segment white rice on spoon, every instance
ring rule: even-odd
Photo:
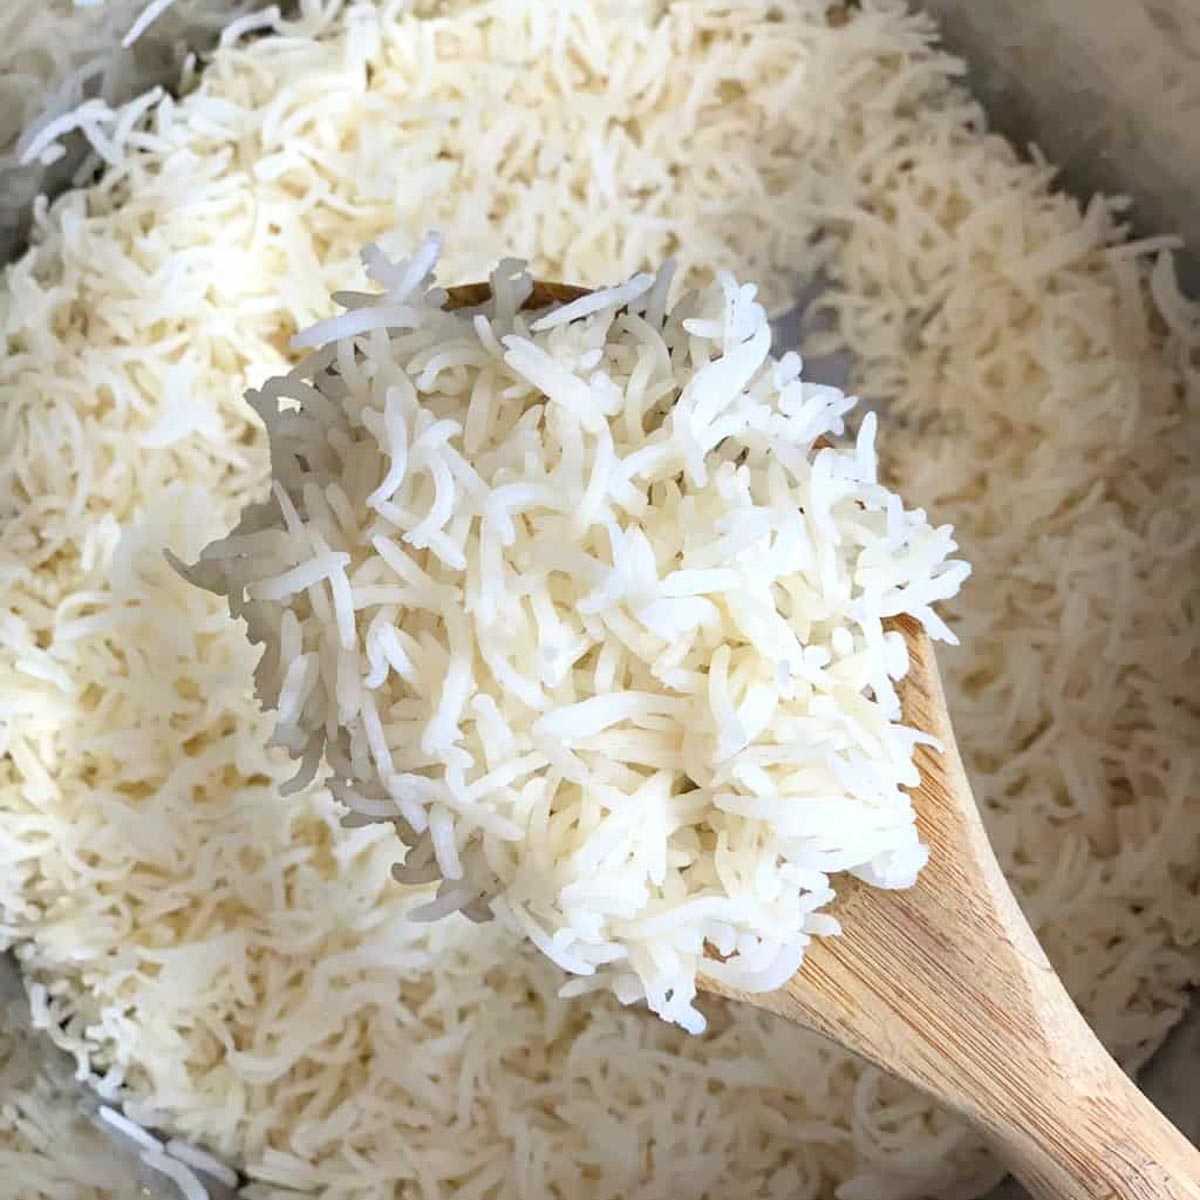
[[[703,970],[748,991],[778,988],[799,966],[811,935],[837,934],[831,877],[847,870],[880,887],[910,887],[926,859],[906,789],[918,782],[911,751],[923,735],[903,725],[895,685],[909,665],[903,638],[884,621],[908,613],[939,638],[952,636],[930,607],[956,593],[967,574],[948,526],[935,527],[877,481],[874,415],[865,416],[854,447],[832,448],[854,399],[803,379],[798,355],[770,356],[770,329],[754,288],[726,277],[668,307],[669,268],[542,312],[519,312],[533,285],[523,264],[506,259],[492,275],[492,300],[476,309],[451,309],[431,279],[441,240],[430,236],[411,260],[393,264],[372,246],[363,257],[380,293],[341,295],[344,311],[296,338],[313,355],[249,397],[270,431],[273,492],[187,571],[192,580],[224,595],[265,651],[256,675],[261,700],[279,711],[275,736],[301,763],[297,786],[312,780],[323,758],[351,821],[392,820],[409,850],[397,877],[441,886],[419,916],[496,914],[572,975],[567,995],[602,986],[696,1032],[705,1024],[693,1001],[706,942],[722,956]]]

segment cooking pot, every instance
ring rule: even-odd
[[[993,126],[1020,147],[1035,146],[1061,168],[1062,186],[1084,197],[1098,190],[1131,196],[1137,232],[1178,231],[1192,248],[1200,248],[1200,0],[924,0],[922,6],[938,18],[946,45],[969,64],[968,83],[987,108]],[[1194,1084],[1200,1067],[1200,1006],[1196,1005],[1153,1059],[1142,1078],[1146,1091],[1193,1141],[1200,1141],[1200,1089]],[[1200,261],[1186,252],[1179,261],[1179,277],[1187,291],[1200,291]],[[993,1192],[993,1200],[1018,1200],[1026,1194],[1010,1182]],[[20,237],[18,230],[0,228],[0,253]],[[51,180],[69,178],[70,162],[58,165]],[[176,68],[164,63],[164,77]]]

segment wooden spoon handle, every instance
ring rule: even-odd
[[[913,757],[923,781],[913,806],[932,857],[913,888],[893,893],[843,879],[836,913],[843,923],[842,937],[815,939],[798,974],[778,991],[751,995],[704,980],[705,987],[804,1024],[918,1087],[971,1120],[1033,1193],[1050,1200],[1200,1200],[1200,1155],[1137,1089],[1099,1043],[1065,990],[1007,885],[985,833],[955,742],[931,648],[919,629],[903,618],[893,623],[907,637],[912,665],[902,693],[906,724],[936,735],[945,751],[918,745]]]
[[[1200,1200],[1200,1153],[1137,1088],[1111,1058],[1072,1006],[1072,1028],[1058,1027],[1067,1037],[1064,1055],[1076,1069],[1069,1076],[1048,1072],[1019,1082],[1012,1103],[984,1130],[999,1154],[1034,1195],[1047,1200]]]

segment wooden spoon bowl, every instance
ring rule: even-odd
[[[522,307],[526,310],[535,310],[557,304],[565,304],[589,294],[590,289],[570,284],[534,280],[532,292]],[[485,303],[491,296],[491,288],[488,282],[465,284],[447,288],[448,298],[445,307],[451,310],[478,306]]]
[[[932,854],[911,890],[882,890],[841,875],[837,911],[843,935],[813,940],[800,971],[779,991],[749,994],[702,979],[705,990],[764,1009],[816,1031],[968,1117],[1022,1182],[1037,1196],[1063,1200],[1200,1200],[1200,1152],[1152,1105],[1107,1053],[1071,1001],[1010,891],[988,841],[957,749],[931,644],[918,622],[900,617],[889,624],[905,636],[911,666],[899,689],[905,723],[937,737],[944,751],[918,745],[914,756],[922,779],[912,798],[920,831]],[[525,307],[538,308],[579,298],[587,289],[537,281]],[[487,283],[449,289],[449,308],[485,303],[491,292]]]

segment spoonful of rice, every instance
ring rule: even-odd
[[[259,696],[277,712],[275,739],[300,762],[294,789],[324,773],[350,824],[391,821],[403,847],[396,878],[415,887],[413,919],[494,918],[531,941],[568,974],[564,995],[604,989],[697,1033],[704,1029],[698,989],[753,1003],[829,1036],[970,1117],[1039,1196],[1200,1199],[1200,1157],[1109,1060],[1071,1003],[1015,904],[987,843],[953,740],[929,639],[955,640],[935,609],[967,579],[949,526],[936,526],[877,479],[874,415],[864,416],[852,445],[842,441],[853,398],[804,379],[798,354],[770,355],[770,329],[754,288],[725,277],[670,304],[670,269],[597,291],[534,282],[521,262],[502,261],[487,283],[445,290],[431,283],[441,241],[431,236],[409,261],[393,262],[369,246],[363,260],[377,290],[335,295],[343,311],[293,340],[309,357],[249,395],[271,437],[272,493],[183,573],[223,597],[264,651],[255,676]]]

